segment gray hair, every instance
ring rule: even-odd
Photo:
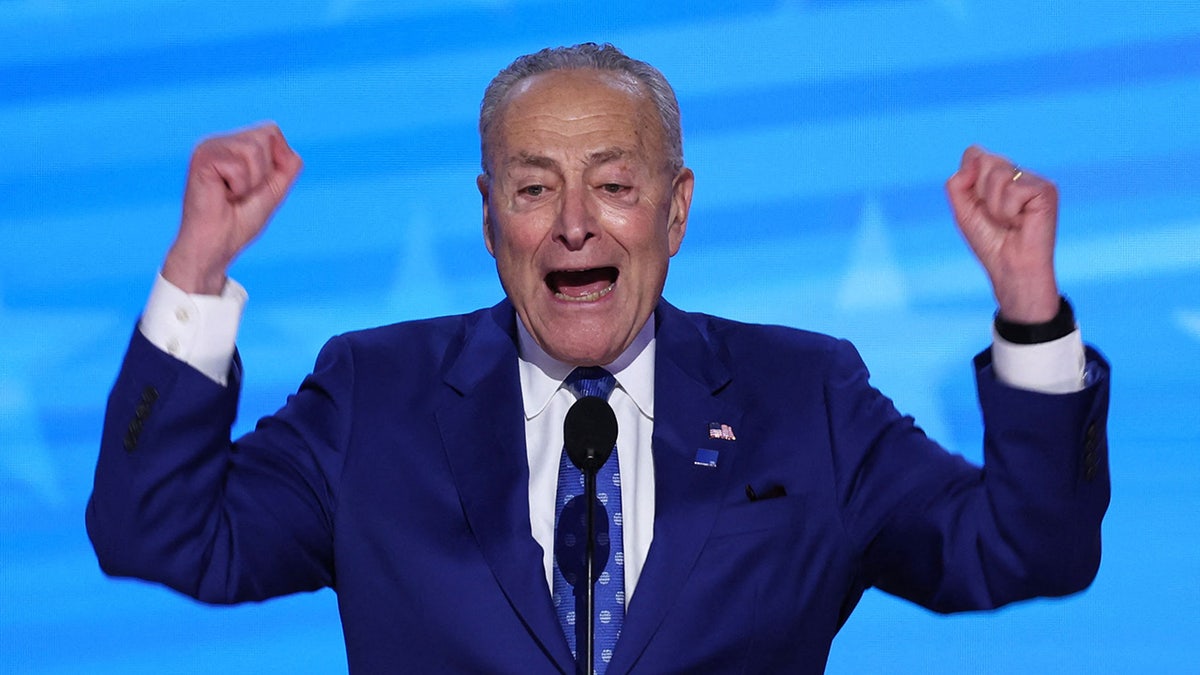
[[[683,166],[682,134],[679,107],[674,91],[660,71],[648,63],[631,58],[611,44],[600,45],[588,42],[568,47],[549,48],[519,57],[495,76],[486,89],[481,104],[479,122],[481,145],[481,163],[484,172],[490,174],[488,163],[488,133],[507,95],[518,82],[535,75],[556,70],[592,69],[604,71],[614,71],[631,77],[639,83],[649,95],[657,111],[663,132],[669,167],[672,172],[678,172]]]

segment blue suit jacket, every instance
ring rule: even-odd
[[[282,409],[232,445],[228,433],[236,412],[240,363],[227,389],[152,347],[136,332],[109,403],[87,527],[105,572],[154,580],[207,602],[230,603],[331,586],[337,593],[352,672],[570,673],[575,669],[546,585],[541,550],[530,534],[526,457],[513,309],[504,303],[467,315],[406,323],[340,336],[326,344],[312,373]],[[867,587],[874,585],[940,612],[988,608],[1024,598],[1075,592],[1089,584],[1098,566],[1100,521],[1108,501],[1106,449],[1107,369],[1100,361],[1093,384],[1077,395],[1051,396],[1008,389],[992,379],[986,352],[976,360],[985,423],[985,470],[934,445],[867,382],[867,372],[850,344],[788,328],[748,325],[680,311],[663,302],[658,311],[653,451],[657,494],[654,538],[608,672],[822,672],[833,637]],[[712,422],[731,425],[737,440],[710,439]],[[699,449],[718,451],[715,467],[696,464]],[[751,501],[746,486],[757,492],[786,495]]]

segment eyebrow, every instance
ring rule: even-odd
[[[587,157],[587,164],[592,165],[601,164],[620,159],[626,156],[628,153],[625,149],[618,147],[611,147],[591,153]]]
[[[507,166],[518,165],[536,167],[534,168],[554,169],[558,167],[558,163],[554,160],[548,157],[540,155],[535,155],[524,152],[521,152],[504,163]]]
[[[520,152],[514,157],[505,162],[505,166],[520,165],[553,170],[559,168],[559,162],[549,157],[524,152]],[[586,165],[591,166],[611,162],[628,156],[629,152],[625,149],[618,147],[610,147],[590,153],[585,157]]]

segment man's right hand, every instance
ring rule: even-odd
[[[303,164],[302,160],[288,145],[280,129],[273,122],[260,126],[204,140],[194,151],[188,173],[180,229],[163,265],[162,274],[165,279],[186,292],[196,294],[219,295],[225,286],[227,269],[237,255],[262,232],[271,216],[287,195]]]

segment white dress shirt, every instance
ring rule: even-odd
[[[626,605],[632,597],[653,536],[655,488],[651,444],[654,416],[654,385],[655,341],[652,319],[640,330],[633,344],[614,362],[606,366],[618,383],[609,400],[618,418],[617,450],[620,464],[625,562]],[[554,505],[563,439],[562,422],[575,397],[561,385],[573,367],[553,360],[539,347],[518,320],[520,359],[519,368],[524,409],[529,481],[531,533],[543,549],[547,583],[552,593],[554,522]],[[245,290],[230,278],[220,296],[189,295],[158,275],[138,327],[151,344],[185,362],[219,384],[226,385],[243,309],[248,297]],[[1085,356],[1079,327],[1069,335],[1051,342],[1028,345],[1009,343],[993,332],[992,358],[995,377],[1009,386],[1051,394],[1076,392],[1084,388]]]
[[[620,467],[625,589],[626,607],[632,597],[649,549],[653,533],[655,494],[653,457],[650,450],[654,415],[654,385],[655,343],[652,319],[640,330],[631,346],[615,361],[605,367],[618,382],[609,399],[618,421],[617,453]],[[529,492],[531,527],[534,538],[543,548],[547,582],[552,591],[555,502],[563,442],[563,420],[576,397],[561,385],[574,367],[554,360],[541,349],[518,320],[520,358],[519,367],[524,407],[528,465],[530,470]]]

